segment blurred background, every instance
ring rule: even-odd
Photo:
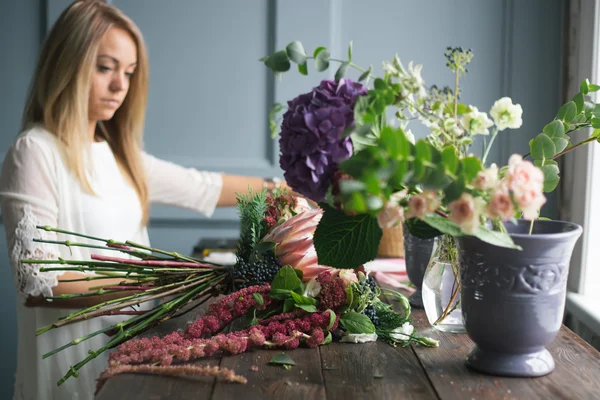
[[[445,66],[444,52],[447,46],[473,48],[475,55],[463,84],[463,102],[477,105],[481,111],[487,111],[496,99],[507,95],[523,106],[523,126],[519,130],[501,132],[493,149],[491,159],[504,164],[512,153],[527,153],[529,140],[551,121],[564,99],[578,90],[578,86],[570,87],[566,74],[569,57],[569,21],[576,9],[581,19],[586,1],[536,0],[369,0],[306,0],[302,1],[270,0],[110,0],[138,24],[146,40],[149,51],[151,74],[145,137],[146,150],[156,156],[185,166],[208,170],[267,177],[283,175],[278,165],[278,143],[269,137],[268,114],[273,102],[284,102],[308,91],[323,78],[332,78],[335,70],[317,74],[310,63],[308,78],[291,71],[278,80],[258,59],[286,46],[291,40],[300,40],[310,54],[318,46],[328,46],[333,58],[345,58],[348,42],[353,41],[354,63],[380,71],[382,60],[391,60],[396,52],[405,65],[410,61],[424,65],[422,75],[427,85],[453,85],[453,75]],[[19,132],[22,108],[41,45],[56,18],[71,1],[67,0],[0,0],[0,160]],[[203,238],[237,237],[239,228],[235,209],[219,209],[211,219],[178,209],[152,206],[150,222],[150,237],[154,246],[186,254]],[[0,229],[0,307],[3,328],[0,332],[0,399],[11,398],[16,359],[16,337],[15,294],[4,234]],[[543,213],[552,219],[559,216],[558,191],[551,195]],[[424,130],[413,129],[419,138],[426,134]],[[580,285],[577,281],[571,289],[578,291]]]

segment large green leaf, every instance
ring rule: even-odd
[[[422,239],[430,239],[441,235],[442,233],[438,230],[432,227],[432,226],[417,218],[411,218],[406,220],[405,219],[405,224],[409,231],[412,235]]]
[[[508,234],[492,230],[488,228],[480,226],[477,231],[477,232],[472,235],[485,242],[496,246],[515,249],[522,250],[522,248],[514,243],[511,238]]]
[[[352,311],[350,311],[342,315],[340,319],[340,324],[349,332],[355,334],[371,334],[375,333],[375,327],[370,319],[366,315],[362,314]]]
[[[292,266],[286,265],[279,270],[275,276],[271,284],[271,291],[280,290],[287,290],[292,291],[301,286],[302,282],[298,277]]]
[[[463,158],[462,162],[462,166],[461,173],[465,180],[465,182],[471,182],[477,175],[482,169],[481,163],[478,157],[470,156]]]
[[[447,218],[435,214],[424,216],[424,222],[443,233],[453,236],[462,236],[463,234],[461,228],[452,221]]]
[[[323,216],[315,231],[314,242],[319,264],[339,268],[355,268],[360,266],[376,257],[379,244],[382,234],[381,229],[378,225],[376,218],[367,214],[352,216],[346,214],[326,204],[319,204],[324,211]]]

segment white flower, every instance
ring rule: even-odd
[[[414,328],[409,322],[405,322],[403,325],[394,329],[390,335],[393,339],[403,341],[410,340],[410,337],[407,335],[412,335]]]
[[[418,98],[422,98],[426,96],[427,92],[424,85],[424,81],[421,74],[422,65],[413,65],[413,62],[411,61],[408,66],[408,76],[404,81],[404,85],[408,88],[411,93],[416,94]]]
[[[317,282],[316,277],[310,280],[306,285],[305,291],[304,292],[304,296],[315,298],[320,294],[321,289],[321,285],[318,281]]]
[[[462,136],[463,132],[463,131],[458,125],[455,119],[453,118],[448,118],[443,121],[443,127],[445,131],[455,136]]]
[[[349,343],[361,343],[374,342],[378,339],[376,338],[378,337],[376,333],[370,334],[354,334],[346,332],[346,333],[340,340],[340,342]]]
[[[406,137],[414,146],[415,142],[415,137],[411,130],[409,129],[404,131]]]
[[[493,121],[489,119],[485,112],[480,112],[477,108],[473,106],[469,106],[471,110],[470,112],[463,115],[461,121],[462,125],[466,130],[472,134],[476,134],[489,135],[489,128],[493,126]]]
[[[400,72],[391,62],[385,61],[382,64],[384,72],[387,74],[393,75],[394,76],[398,76]]]
[[[490,113],[499,131],[501,131],[507,128],[514,129],[518,129],[522,124],[522,115],[523,111],[520,104],[513,104],[510,97],[503,97],[495,102],[491,108]]]

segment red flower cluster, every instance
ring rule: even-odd
[[[235,319],[245,314],[253,307],[260,310],[269,305],[273,300],[266,295],[270,292],[270,283],[258,286],[253,286],[237,291],[210,305],[205,315],[201,318],[188,325],[185,331],[185,336],[191,339],[213,334],[220,331],[231,322]],[[263,299],[263,304],[259,305],[255,298],[255,294],[259,294]]]
[[[346,295],[344,283],[338,276],[333,277],[330,271],[324,271],[318,275],[316,279],[321,284],[321,290],[319,296],[319,309],[323,310],[330,309],[336,309],[346,303]]]
[[[315,347],[322,343],[325,337],[325,331],[335,329],[339,321],[338,314],[332,327],[328,330],[331,319],[330,312],[308,314],[300,318],[289,319],[282,322],[272,321],[265,325],[257,325],[245,330],[233,332],[228,334],[220,334],[210,338],[192,338],[180,332],[175,332],[161,338],[157,337],[136,339],[121,344],[116,351],[110,354],[109,366],[151,363],[166,366],[170,365],[175,361],[184,362],[215,354],[219,350],[232,354],[244,353],[248,348],[264,346],[291,349],[298,347],[302,338],[308,347]]]
[[[297,207],[297,201],[295,197],[288,194],[283,194],[276,197],[268,196],[267,199],[268,207],[265,215],[264,222],[268,229],[269,229],[276,225],[282,217],[287,217],[292,215],[292,211]]]

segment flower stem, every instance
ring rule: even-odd
[[[134,336],[150,325],[150,324],[166,314],[174,312],[179,304],[186,303],[188,299],[192,298],[203,290],[210,290],[210,287],[207,289],[202,286],[193,289],[184,295],[176,299],[157,307],[156,312],[146,320],[127,330],[121,331],[117,336],[104,346],[98,350],[89,352],[89,356],[74,366],[70,367],[68,372],[57,382],[58,386],[62,385],[69,377],[78,375],[77,371],[89,362],[105,351],[121,343],[129,338]],[[216,277],[212,283],[216,283],[220,280],[224,279],[223,275]]]
[[[591,136],[584,140],[568,148],[557,154],[551,158],[553,160],[577,148],[590,142],[598,140],[596,137]]]
[[[200,277],[192,280],[167,285],[129,296],[107,301],[70,314],[59,321],[41,328],[36,331],[36,335],[40,335],[50,330],[85,319],[89,319],[106,311],[124,308],[128,306],[167,296],[211,280],[208,278]],[[169,288],[170,287],[175,287],[175,289],[169,290],[153,295],[150,294]],[[145,299],[140,299],[145,296]]]
[[[483,156],[481,164],[485,167],[485,163],[487,159],[487,157],[490,151],[495,139],[499,132],[497,128],[495,128],[493,132],[489,143],[488,143]]]

